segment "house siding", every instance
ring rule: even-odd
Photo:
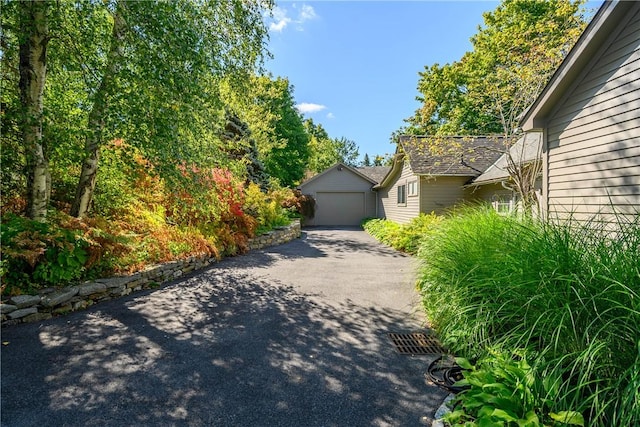
[[[437,214],[442,214],[448,209],[471,196],[471,192],[463,187],[471,177],[445,176],[433,176],[431,177],[421,177],[420,186],[420,212],[427,213],[435,212]]]
[[[473,202],[482,202],[490,205],[499,212],[504,213],[506,208],[504,204],[508,203],[510,211],[516,210],[520,212],[522,208],[519,196],[515,191],[505,188],[502,182],[495,182],[480,185],[476,187],[469,188],[470,194],[467,198]],[[540,195],[543,184],[542,176],[535,180],[534,189]],[[538,210],[534,206],[534,215],[539,214]]]
[[[414,180],[418,180],[419,192],[421,185],[417,176],[413,173],[407,161],[405,161],[402,169],[392,181],[386,186],[379,190],[379,216],[399,223],[407,223],[417,216],[420,211],[420,196],[406,196],[406,205],[398,205],[397,200],[397,186],[404,185]]]
[[[613,205],[618,213],[637,214],[640,210],[640,3],[633,7],[633,16],[624,30],[619,33],[569,94],[560,103],[551,115],[546,127],[545,164],[547,175],[544,185],[545,196],[549,217],[564,216],[570,212],[576,219],[588,219],[599,213],[608,213]]]
[[[316,200],[318,200],[318,193],[322,193],[324,197],[331,193],[339,193],[343,194],[354,193],[362,193],[364,201],[364,217],[376,217],[377,194],[372,189],[373,183],[352,172],[347,168],[337,165],[324,173],[316,179],[301,185],[300,188],[303,194],[312,196]],[[322,225],[317,223],[317,217],[305,220],[304,225]],[[316,206],[316,210],[323,208],[320,206]]]
[[[469,199],[472,201],[485,202],[490,204],[498,198],[502,198],[509,199],[514,197],[514,193],[510,190],[505,188],[500,181],[495,183],[484,184],[474,188],[469,188]]]

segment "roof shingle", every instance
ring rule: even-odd
[[[520,137],[516,143],[509,149],[511,160],[517,164],[524,165],[540,158],[541,154],[542,132],[529,132]],[[473,184],[479,185],[506,180],[510,175],[508,168],[508,161],[506,153],[505,153],[481,175],[474,180]]]
[[[424,136],[402,135],[399,140],[401,146],[409,161],[412,171],[418,175],[463,176],[478,177],[500,157],[505,150],[504,138],[499,136]]]
[[[391,169],[391,166],[362,166],[362,167],[355,168],[361,173],[366,176],[370,178],[377,183],[381,182]]]

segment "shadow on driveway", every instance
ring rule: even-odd
[[[425,425],[446,393],[426,384],[423,375],[430,358],[397,355],[385,334],[416,329],[405,311],[356,304],[347,299],[338,303],[324,303],[280,281],[262,279],[249,270],[238,269],[239,257],[165,287],[133,297],[107,302],[95,308],[39,324],[29,324],[3,329],[2,340],[10,343],[2,349],[2,426],[81,425],[296,426],[398,426]],[[279,247],[276,253],[255,254],[295,258],[296,245],[311,244],[310,238]],[[323,245],[335,237],[327,236],[312,243],[320,255]],[[332,242],[336,253],[358,249]],[[257,262],[252,254],[245,261]]]

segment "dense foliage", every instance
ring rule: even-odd
[[[409,223],[402,225],[386,219],[369,219],[364,221],[362,225],[365,230],[382,242],[398,250],[413,254],[417,252],[425,236],[435,229],[442,219],[442,217],[436,216],[434,213],[428,214],[421,213],[418,217],[413,218]]]
[[[301,195],[297,196],[289,189],[274,185],[265,193],[256,183],[245,186],[226,169],[215,169],[206,171],[199,170],[191,175],[203,189],[199,193],[171,192],[156,175],[142,174],[135,183],[136,192],[104,216],[77,219],[58,211],[51,211],[49,222],[43,223],[10,213],[4,215],[1,234],[2,246],[2,294],[31,293],[46,287],[63,285],[87,279],[136,271],[147,265],[198,255],[216,257],[241,253],[247,250],[248,238],[277,226],[289,223],[296,210],[286,207],[297,206]]]
[[[195,254],[221,255],[242,252],[251,236],[287,222],[296,209],[309,211],[310,201],[286,188],[300,182],[311,167],[311,133],[294,103],[293,87],[287,79],[263,74],[261,67],[268,33],[263,19],[273,5],[271,1],[113,1],[21,2],[2,0],[1,75],[2,104],[1,199],[2,223],[2,288],[9,293],[29,292],[44,286],[56,286],[102,274],[131,271],[150,264]]]
[[[321,124],[315,124],[312,119],[306,119],[304,124],[310,137],[309,147],[310,153],[308,168],[309,172],[316,174],[321,172],[339,162],[349,165],[354,166],[359,153],[355,142],[349,140],[343,137],[339,138],[330,138],[328,134],[324,129]]]
[[[491,425],[517,426],[584,425],[602,426],[639,424],[640,375],[639,330],[640,318],[640,216],[633,223],[621,216],[619,228],[612,232],[611,224],[595,221],[588,223],[544,223],[531,218],[500,215],[489,207],[462,207],[435,221],[427,216],[407,225],[376,219],[364,222],[365,229],[382,241],[401,249],[404,242],[417,242],[421,267],[418,284],[430,323],[450,351],[461,356],[458,361],[466,370],[462,383],[470,388],[456,397],[454,411],[447,417],[450,424],[470,426]]]
[[[121,139],[138,148],[169,184],[180,175],[176,167],[183,161],[201,167],[234,167],[221,147],[219,135],[224,123],[217,83],[224,78],[233,82],[238,91],[242,90],[242,81],[257,70],[264,52],[265,29],[262,19],[263,10],[271,5],[267,2],[138,2],[115,0],[108,2],[3,2],[2,26],[3,30],[2,82],[3,86],[3,167],[12,170],[2,182],[4,195],[26,195],[28,204],[46,211],[50,195],[70,200],[73,216],[84,216],[91,210],[99,174],[101,149],[112,140]],[[37,81],[45,86],[39,96],[26,99],[25,92],[34,91],[25,77],[38,69],[43,70]],[[37,56],[32,37],[34,28],[44,34],[45,49]],[[32,192],[35,171],[46,178],[48,191]],[[42,220],[47,212],[30,212],[30,216]],[[40,165],[34,165],[34,153],[41,152]]]
[[[638,352],[640,315],[639,295],[640,275],[640,223],[624,223],[613,236],[604,223],[578,223],[546,224],[532,220],[499,215],[490,209],[467,209],[450,216],[424,238],[419,255],[423,263],[419,284],[429,319],[450,351],[479,361],[485,376],[485,391],[490,392],[503,381],[495,379],[495,363],[487,361],[497,357],[491,351],[510,355],[497,364],[500,370],[508,369],[511,353],[516,352],[531,366],[531,391],[537,418],[542,422],[549,421],[550,414],[581,414],[589,425],[599,426],[620,425],[638,425],[640,421],[637,403],[640,398],[640,356]],[[467,397],[463,394],[460,398],[464,407]]]

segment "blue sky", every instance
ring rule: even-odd
[[[482,13],[497,8],[498,1],[280,1],[267,23],[270,27],[269,49],[275,58],[266,62],[266,68],[275,76],[288,77],[295,88],[294,95],[299,108],[304,115],[323,125],[331,137],[345,137],[356,142],[360,149],[360,156],[391,153],[396,149],[389,141],[390,134],[403,125],[403,119],[410,117],[419,105],[415,99],[417,93],[418,74],[426,66],[457,61],[467,51],[471,49],[470,38],[482,23]]]

